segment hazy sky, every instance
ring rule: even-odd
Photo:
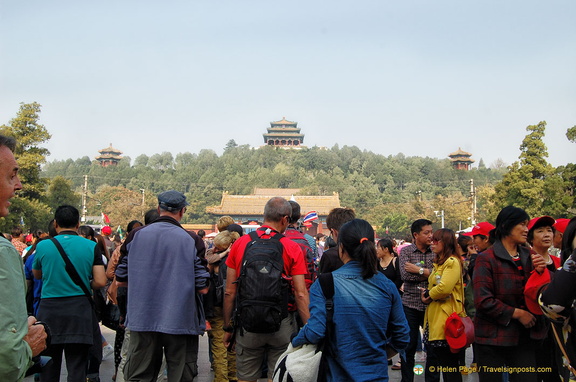
[[[269,122],[285,118],[298,122],[308,146],[352,145],[383,155],[429,156],[441,159],[461,147],[489,165],[499,158],[509,164],[517,159],[526,126],[544,120],[548,123],[545,140],[551,163],[556,166],[576,161],[576,145],[566,140],[566,129],[576,124],[576,4],[575,0],[469,1],[354,0],[282,1],[259,0],[115,1],[37,1],[0,0],[0,125],[15,117],[21,102],[39,102],[42,106],[41,121],[52,135],[49,160],[95,156],[111,143],[132,158],[168,151],[173,154],[211,149],[220,155],[229,140],[260,147]]]

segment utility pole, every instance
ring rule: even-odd
[[[470,191],[471,211],[471,225],[474,226],[476,225],[476,215],[477,209],[476,211],[477,206],[476,203],[477,199],[476,198],[476,194],[474,184],[474,180],[470,178]]]
[[[444,210],[440,210],[442,211],[434,211],[434,212],[437,217],[441,217],[441,228],[445,228],[445,217]]]
[[[144,213],[145,197],[145,189],[140,189],[140,190],[142,194],[141,208],[142,218],[144,218]]]
[[[87,192],[88,176],[84,174],[84,183],[82,197],[82,213],[81,222],[84,223],[86,222],[87,207],[86,202],[87,204]]]

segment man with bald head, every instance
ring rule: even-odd
[[[287,278],[292,278],[296,307],[302,321],[305,325],[309,317],[309,298],[305,282],[305,276],[307,272],[306,260],[299,245],[282,235],[288,226],[292,210],[290,203],[286,199],[279,197],[274,197],[267,202],[264,211],[264,220],[263,225],[250,235],[245,235],[236,240],[231,249],[226,263],[228,267],[224,300],[224,329],[226,333],[224,339],[226,345],[232,340],[233,330],[231,319],[238,290],[236,281],[241,273],[241,266],[248,244],[255,240],[254,236],[259,239],[272,240],[276,235],[280,235],[280,243],[282,247],[283,273]],[[286,313],[277,332],[267,333],[254,333],[240,327],[236,334],[237,371],[238,381],[256,381],[261,375],[262,363],[266,358],[268,367],[268,379],[272,381],[272,375],[276,361],[286,349],[290,341],[292,334],[298,330],[294,314],[287,311],[287,307],[281,307]],[[240,311],[240,320],[246,320]]]

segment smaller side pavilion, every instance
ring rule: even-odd
[[[458,150],[450,154],[449,153],[450,160],[454,169],[459,170],[466,170],[466,171],[470,170],[471,165],[475,162],[473,159],[471,159],[472,154],[464,151],[459,147]]]
[[[95,159],[100,162],[101,167],[105,167],[117,165],[122,158],[121,151],[113,147],[111,142],[109,147],[101,150],[99,150],[100,155],[95,158]]]

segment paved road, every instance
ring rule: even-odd
[[[198,360],[199,374],[195,381],[196,382],[211,382],[213,378],[213,374],[210,370],[210,366],[208,352],[208,339],[206,335],[200,337],[200,343]],[[100,370],[100,377],[102,382],[110,382],[114,373],[114,362],[113,355],[102,362]],[[110,344],[114,343],[115,332],[105,327],[102,327],[102,333],[106,339]],[[389,368],[389,373],[390,381],[395,382],[399,382],[401,379],[400,371],[396,371]],[[478,382],[478,373],[463,376],[463,382]],[[66,380],[65,376],[67,375],[65,366],[63,364],[61,381],[65,381]],[[471,350],[467,349],[467,364],[471,364]],[[416,376],[415,382],[424,382],[424,375]],[[33,382],[32,376],[25,379],[26,382]],[[424,366],[426,362],[421,362],[422,366]],[[396,362],[397,355],[394,360]],[[259,381],[265,381],[264,379]]]

